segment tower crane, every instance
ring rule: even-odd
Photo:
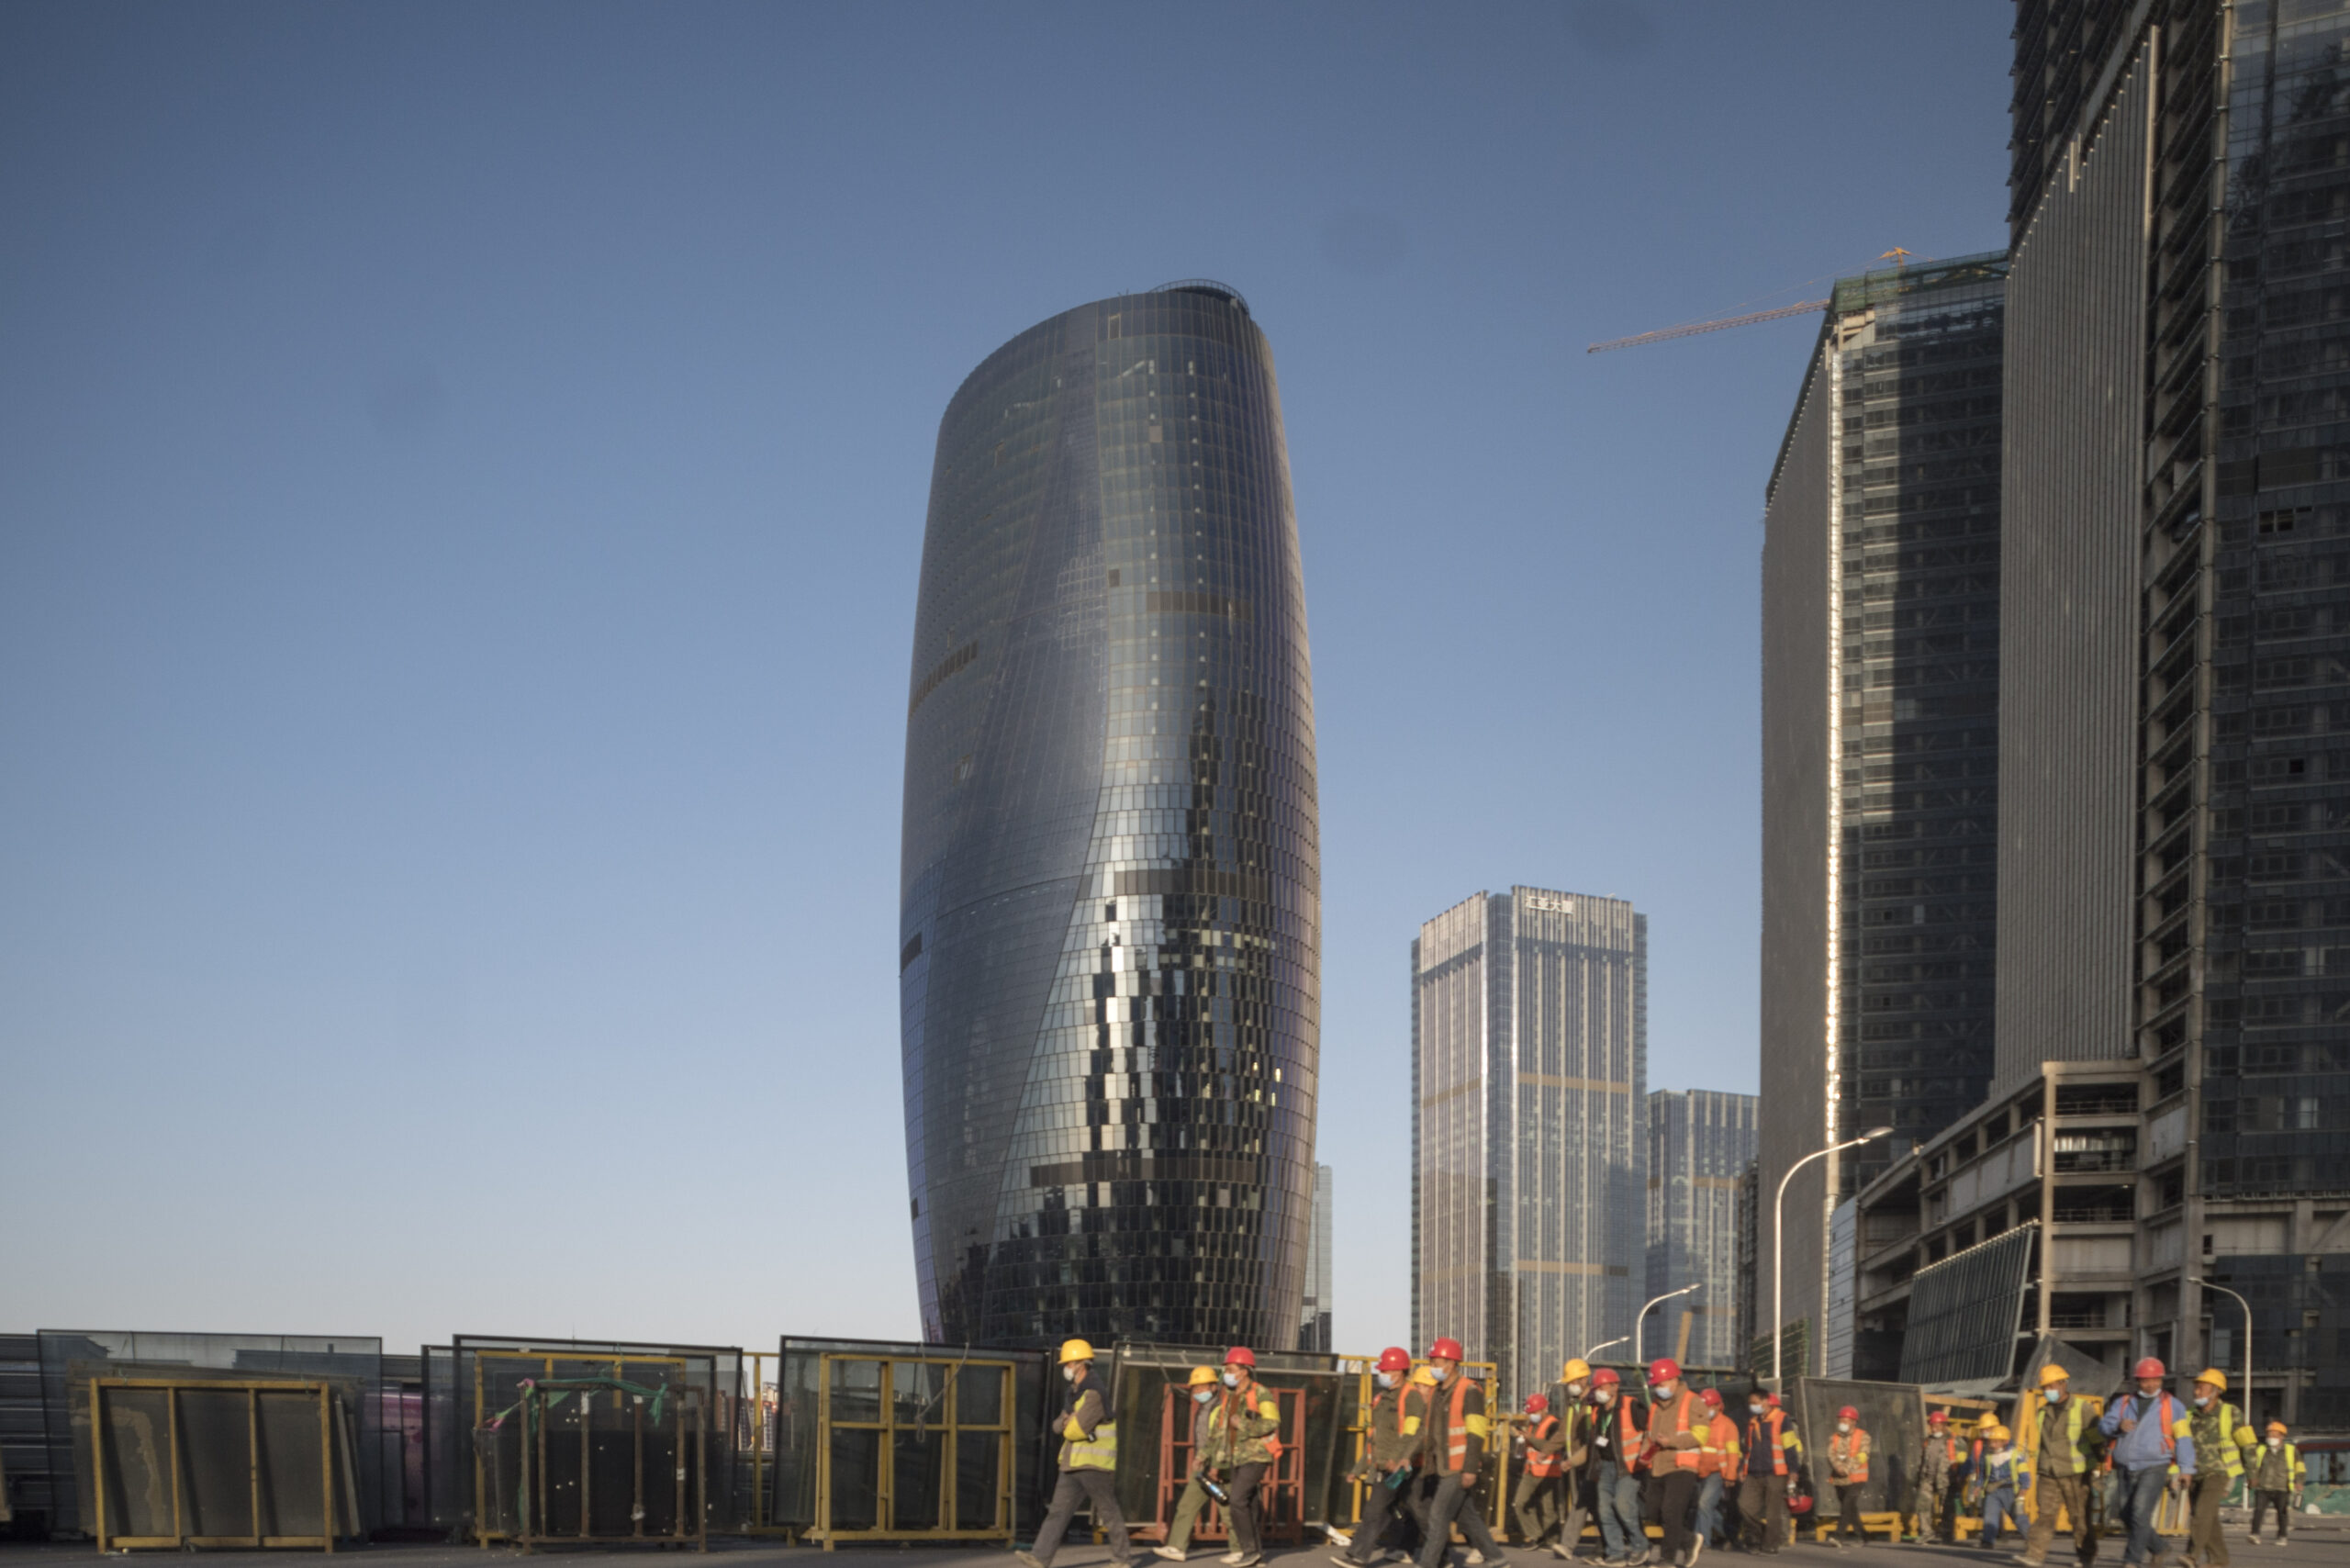
[[[1588,345],[1586,353],[1595,353],[1730,329],[1824,309],[1832,302],[1829,297],[1801,301],[1783,307],[1694,322]],[[1912,253],[1897,247],[1880,255],[1879,261],[1891,261],[1897,269],[1905,265]]]

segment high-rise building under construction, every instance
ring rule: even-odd
[[[908,711],[901,877],[901,1002],[909,1181],[923,1330],[934,1342],[1039,1343],[1071,1335],[1288,1347],[1298,1339],[1313,1191],[1318,1026],[1319,876],[1311,683],[1298,545],[1272,354],[1238,293],[1193,281],[1084,305],[1028,329],[990,356],[954,395],[940,426],[923,552]]]

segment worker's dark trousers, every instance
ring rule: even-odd
[[[2273,1507],[2276,1513],[2277,1522],[2276,1539],[2280,1541],[2287,1540],[2289,1525],[2289,1492],[2255,1489],[2252,1494],[2252,1509],[2249,1538],[2256,1540],[2266,1509]]]
[[[1692,1537],[1691,1518],[1699,1488],[1700,1476],[1693,1470],[1675,1465],[1662,1471],[1651,1470],[1643,1482],[1643,1512],[1647,1518],[1661,1525],[1662,1547],[1668,1559],[1677,1559],[1685,1553]],[[1646,1542],[1635,1541],[1633,1550],[1639,1551]],[[1657,1463],[1665,1464],[1670,1461],[1661,1454]]]
[[[1835,1486],[1840,1515],[1836,1534],[1838,1540],[1865,1541],[1865,1533],[1861,1523],[1861,1484],[1839,1484]]]
[[[1110,1472],[1088,1469],[1061,1471],[1045,1519],[1032,1553],[1049,1568],[1079,1506],[1088,1499],[1091,1500],[1097,1523],[1107,1531],[1113,1560],[1122,1565],[1133,1562],[1126,1529],[1115,1495],[1113,1478]]]
[[[1738,1489],[1739,1537],[1740,1543],[1763,1551],[1775,1551],[1787,1543],[1789,1517],[1786,1508],[1785,1476],[1767,1473],[1746,1476]]]
[[[2044,1562],[2053,1541],[2058,1514],[2063,1511],[2074,1536],[2076,1559],[2083,1563],[2093,1562],[2097,1553],[2097,1538],[2091,1529],[2087,1485],[2081,1474],[2055,1475],[2043,1473],[2038,1477],[2032,1499],[2035,1513],[2027,1534],[2023,1557],[2034,1565]]]
[[[1237,1465],[1232,1473],[1229,1484],[1229,1500],[1225,1506],[1234,1549],[1247,1555],[1257,1554],[1261,1549],[1257,1504],[1260,1483],[1268,1467],[1264,1462]]]
[[[1483,1554],[1488,1562],[1498,1563],[1504,1561],[1502,1551],[1480,1513],[1474,1497],[1465,1489],[1460,1473],[1449,1471],[1432,1482],[1425,1476],[1421,1484],[1429,1496],[1423,1519],[1425,1536],[1417,1561],[1418,1568],[1436,1568],[1448,1553],[1451,1526],[1458,1524],[1472,1548]]]
[[[1353,1529],[1351,1542],[1345,1554],[1351,1562],[1368,1564],[1382,1557],[1381,1540],[1398,1506],[1412,1485],[1414,1478],[1407,1473],[1401,1486],[1387,1485],[1388,1476],[1376,1476],[1365,1488],[1361,1518]]]
[[[2124,1564],[2142,1564],[2158,1559],[2164,1552],[2154,1528],[2156,1509],[2167,1486],[2169,1465],[2165,1463],[2143,1466],[2121,1473],[2121,1507],[2128,1531],[2123,1559]]]
[[[2231,1484],[2231,1477],[2222,1469],[2211,1474],[2199,1473],[2191,1481],[2189,1548],[2200,1568],[2229,1568],[2231,1558],[2221,1524],[2220,1509]]]

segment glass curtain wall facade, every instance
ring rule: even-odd
[[[1413,946],[1414,1345],[1445,1335],[1460,1339],[1472,1359],[1496,1361],[1504,1391],[1513,1397],[1547,1389],[1566,1359],[1629,1330],[1644,1269],[1646,920],[1627,902],[1517,886],[1505,895],[1478,894],[1425,924]]]
[[[1048,1344],[1067,1336],[1285,1346],[1297,1338],[1313,1186],[1318,1033],[1319,870],[1311,678],[1297,535],[1272,354],[1237,293],[1193,282],[1080,306],[1023,332],[988,358],[954,395],[940,426],[923,560],[909,699],[901,870],[901,1039],[912,1218],[924,1337],[939,1343]]]
[[[1870,273],[1838,282],[1768,492],[1763,574],[1764,890],[1760,1186],[1775,1203],[1780,1178],[1807,1154],[1879,1125],[1897,1135],[1805,1168],[1787,1189],[1783,1293],[1786,1323],[1816,1323],[1825,1302],[1828,1215],[1905,1148],[1979,1104],[1992,1075],[1998,749],[2001,406],[2007,260],[1997,252]],[[1763,1250],[1780,1260],[1774,1217],[1764,1216]]]
[[[2238,1308],[2196,1285],[2198,1276],[2237,1289],[2254,1304],[2255,1406],[2301,1426],[2350,1427],[2339,1343],[2324,1335],[2313,1258],[2350,1197],[2350,6],[2338,0],[2024,0],[2018,6],[2012,228],[2017,320],[2009,382],[2078,426],[2077,438],[2009,468],[2012,543],[2031,536],[2042,570],[2010,574],[2007,607],[2076,634],[2009,644],[2002,723],[2007,746],[2077,746],[2055,701],[2023,700],[2083,683],[2117,689],[2081,770],[2050,773],[2029,801],[2006,793],[2002,873],[2087,820],[2113,845],[2093,908],[2052,885],[2002,890],[2001,936],[2020,949],[2078,930],[2102,957],[2078,1013],[2094,1028],[2007,1035],[2007,1018],[2048,1013],[2002,980],[2000,1080],[2027,1083],[2042,1060],[2094,1057],[2136,1063],[2145,1108],[2132,1162],[2139,1238],[2129,1316],[2137,1350],[2214,1358]],[[2111,363],[2098,385],[2082,386],[2079,366]],[[2049,501],[2068,482],[2089,507]]]
[[[1326,1164],[1316,1166],[1304,1287],[1296,1350],[1308,1352],[1329,1353],[1333,1348],[1332,1325],[1332,1270],[1333,1209],[1332,1168]]]
[[[1738,1265],[1742,1175],[1754,1158],[1757,1099],[1752,1095],[1691,1090],[1654,1092],[1648,1096],[1647,1240],[1644,1300],[1696,1282],[1700,1290],[1666,1305],[1646,1330],[1650,1347],[1676,1346],[1682,1313],[1690,1312],[1690,1334],[1681,1358],[1693,1366],[1742,1367],[1743,1347],[1737,1335],[1740,1292]]]

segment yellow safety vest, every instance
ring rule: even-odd
[[[1115,1423],[1100,1391],[1090,1384],[1073,1399],[1065,1412],[1060,1433],[1064,1439],[1060,1459],[1061,1468],[1068,1470],[1099,1470],[1115,1473],[1117,1462],[1117,1441]],[[1076,1417],[1076,1409],[1089,1393],[1102,1403],[1103,1419],[1097,1424],[1090,1439]]]

